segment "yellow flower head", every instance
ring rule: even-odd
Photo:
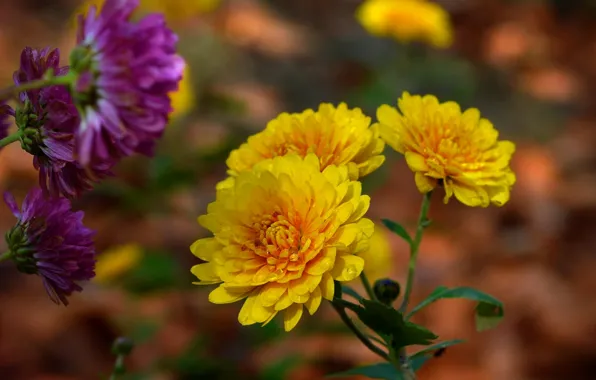
[[[376,281],[390,276],[393,264],[393,260],[388,235],[385,228],[381,226],[375,226],[374,232],[369,241],[369,248],[357,254],[365,261],[364,271],[369,280],[373,283]]]
[[[406,43],[417,40],[426,42],[440,48],[444,48],[450,46],[452,42],[452,28],[447,11],[437,4],[426,0],[367,0],[356,10],[356,16],[359,21],[368,32],[377,36],[390,36],[401,42]]]
[[[108,283],[116,279],[131,270],[142,258],[142,251],[141,247],[135,244],[127,244],[125,245],[115,247],[98,255],[98,258],[95,269],[95,275],[94,280],[100,283]]]
[[[363,216],[369,207],[370,197],[361,194],[361,182],[349,180],[346,166],[329,165],[321,172],[319,160],[313,153],[303,158],[295,154],[263,161],[250,170],[240,173],[231,186],[218,189],[215,201],[208,206],[207,214],[199,217],[198,222],[213,233],[214,237],[199,239],[191,247],[192,252],[207,263],[194,266],[191,271],[201,281],[197,284],[221,284],[208,295],[210,301],[219,305],[246,299],[239,314],[239,322],[244,325],[269,322],[279,312],[283,313],[284,327],[287,332],[296,326],[306,308],[311,315],[317,310],[323,298],[331,300],[334,294],[334,281],[349,281],[360,275],[365,261],[355,254],[367,248],[369,239],[374,230],[374,224]]]
[[[170,98],[172,103],[172,108],[173,110],[170,115],[171,119],[175,119],[183,115],[192,109],[195,103],[195,99],[190,71],[188,64],[185,67],[182,79],[180,82],[178,90],[170,94]]]
[[[310,153],[315,153],[320,162],[321,170],[331,165],[347,165],[349,177],[354,180],[366,175],[377,169],[383,163],[385,158],[382,154],[384,147],[384,142],[380,139],[376,128],[370,128],[370,118],[364,115],[359,108],[350,109],[343,103],[336,107],[330,104],[321,104],[317,112],[311,109],[295,114],[283,113],[269,123],[263,131],[252,136],[238,149],[232,151],[227,161],[230,176],[235,176],[239,173],[249,170],[255,165],[263,160],[279,156],[295,153],[303,157]]]
[[[472,108],[462,112],[458,104],[454,102],[440,103],[434,95],[413,96],[406,92],[398,101],[399,111],[387,105],[379,107],[377,114],[381,136],[393,149],[405,155],[406,162],[415,175],[415,181],[418,188],[422,193],[427,193],[439,185],[445,188],[445,204],[453,194],[458,200],[467,205],[487,207],[492,203],[499,206],[504,204],[509,200],[510,190],[516,179],[509,165],[515,147],[514,143],[507,141],[498,141],[498,133],[489,120],[480,117],[479,109]]]

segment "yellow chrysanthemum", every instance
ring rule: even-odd
[[[284,327],[287,332],[295,327],[302,315],[304,306],[311,315],[317,310],[323,298],[331,301],[334,294],[334,281],[349,281],[360,275],[365,261],[355,254],[367,248],[369,239],[374,230],[374,224],[363,216],[369,207],[370,197],[361,194],[361,182],[349,180],[346,166],[329,165],[322,172],[319,160],[313,153],[303,158],[295,154],[259,162],[251,170],[240,173],[231,186],[218,189],[215,201],[208,206],[207,214],[199,217],[199,223],[213,233],[214,237],[200,239],[191,246],[191,251],[206,263],[194,266],[191,271],[201,281],[196,284],[221,284],[208,295],[210,301],[219,305],[246,299],[239,314],[239,322],[244,325],[269,322],[279,312],[283,313]]]
[[[179,84],[178,90],[170,94],[170,97],[172,104],[173,111],[170,115],[171,119],[175,119],[191,110],[195,103],[195,98],[189,66],[186,64],[182,79]]]
[[[498,132],[488,120],[480,117],[479,109],[471,108],[462,113],[458,104],[454,102],[440,103],[434,95],[412,96],[406,91],[398,101],[399,111],[387,105],[380,106],[377,112],[381,137],[394,149],[405,155],[406,162],[415,175],[416,186],[423,193],[427,193],[439,185],[445,188],[445,203],[453,195],[465,205],[488,207],[491,203],[499,206],[504,204],[509,200],[511,188],[515,182],[515,176],[509,165],[515,146],[511,141],[498,141]]]
[[[376,128],[370,128],[370,118],[364,115],[359,108],[350,109],[343,103],[336,107],[330,104],[321,104],[317,112],[311,109],[295,114],[283,113],[269,123],[263,131],[252,136],[238,149],[232,151],[227,161],[230,176],[235,176],[239,173],[249,170],[262,160],[293,153],[298,154],[303,157],[310,153],[314,153],[319,158],[321,170],[331,165],[347,165],[350,178],[355,180],[374,171],[384,162],[385,158],[382,154],[384,147],[384,142],[380,139]]]
[[[364,272],[371,283],[390,276],[393,265],[393,261],[392,254],[387,232],[383,226],[375,226],[374,232],[369,241],[369,248],[357,254],[365,261]],[[353,280],[353,282],[357,282],[357,280]]]
[[[425,0],[367,0],[357,9],[356,16],[359,21],[368,32],[377,36],[387,36],[392,37],[403,43],[415,41],[423,41],[440,48],[444,48],[450,46],[452,42],[452,28],[448,12],[436,3]]]
[[[96,263],[94,280],[101,283],[108,283],[114,280],[131,270],[142,258],[142,248],[135,244],[125,244],[127,245],[118,246],[104,252],[99,255]]]

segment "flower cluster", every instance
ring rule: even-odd
[[[92,188],[99,181],[112,174],[111,170],[122,158],[137,153],[151,155],[156,141],[161,137],[172,111],[171,96],[178,88],[186,64],[176,52],[177,36],[166,26],[162,15],[148,15],[137,21],[132,18],[139,0],[106,0],[99,11],[92,5],[86,16],[80,15],[78,21],[77,45],[70,54],[70,66],[61,66],[59,50],[25,48],[21,55],[20,67],[13,75],[18,103],[14,109],[5,104],[3,97],[0,106],[0,147],[19,140],[22,148],[33,156],[33,165],[39,172],[39,186],[28,194],[20,211],[11,195],[5,195],[5,200],[19,221],[5,236],[9,250],[1,259],[12,259],[21,272],[40,275],[51,299],[67,305],[67,296],[81,289],[79,282],[91,279],[95,274],[94,232],[82,226],[83,213],[71,211],[71,201]],[[18,131],[8,137],[9,116],[14,117]]]
[[[312,315],[318,308],[322,299],[333,300],[335,281],[352,281],[364,270],[377,280],[387,274],[391,263],[390,250],[385,236],[375,231],[374,224],[365,217],[371,198],[362,194],[359,179],[379,168],[384,161],[383,151],[385,142],[404,156],[415,174],[416,183],[423,194],[439,186],[444,187],[446,201],[453,195],[466,205],[474,206],[501,205],[507,202],[515,178],[508,165],[515,146],[511,142],[497,140],[497,131],[474,109],[462,112],[455,102],[440,104],[434,96],[413,96],[405,93],[399,101],[401,113],[386,104],[378,109],[378,122],[372,125],[360,109],[350,109],[345,105],[322,104],[317,111],[309,110],[295,114],[283,113],[267,124],[264,130],[248,138],[247,142],[231,152],[227,161],[229,177],[217,185],[216,199],[197,221],[214,235],[199,239],[191,247],[192,253],[204,262],[193,267],[192,272],[202,285],[218,284],[209,297],[211,302],[219,304],[245,300],[239,315],[240,324],[267,323],[282,312],[285,331],[294,328],[306,310]]]

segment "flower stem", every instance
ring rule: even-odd
[[[15,133],[14,133],[2,139],[0,139],[0,147],[4,147],[14,142],[19,141],[22,135],[20,131]]]
[[[9,250],[0,255],[0,262],[9,260],[12,256],[12,252]]]
[[[334,302],[330,302],[339,315],[342,320],[346,325],[366,347],[374,353],[378,355],[385,360],[389,362],[389,357],[386,352],[379,348],[354,324],[352,320],[347,314],[342,306]]]
[[[410,246],[410,256],[408,268],[408,274],[405,293],[400,309],[402,313],[406,311],[412,290],[414,280],[416,265],[416,261],[424,229],[427,227],[428,223],[427,215],[429,209],[432,192],[429,192],[424,195],[418,219],[416,234]]]
[[[114,368],[110,376],[109,380],[116,380],[118,376],[118,374],[122,374],[124,371],[124,359],[125,355],[117,355],[115,363]]]
[[[0,101],[9,99],[16,96],[20,93],[25,91],[47,87],[54,85],[68,85],[72,80],[71,76],[65,75],[66,76],[61,76],[45,78],[35,80],[17,85],[13,85],[0,90]]]
[[[376,296],[366,275],[363,270],[360,275],[360,278],[364,288],[366,292],[371,300],[378,301]]]

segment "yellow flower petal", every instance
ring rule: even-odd
[[[362,232],[360,226],[356,223],[352,223],[350,224],[344,225],[337,230],[333,238],[333,242],[347,246],[351,244],[355,240],[359,237]]]
[[[212,260],[213,253],[221,249],[222,245],[214,238],[204,238],[196,241],[191,245],[190,249],[193,254],[197,257],[203,260],[208,261]]]
[[[324,274],[323,275],[320,286],[322,297],[328,300],[333,300],[335,287],[334,283],[333,278],[329,272]]]
[[[293,329],[297,324],[302,316],[303,312],[303,308],[302,304],[292,304],[289,308],[285,310],[283,320],[284,318],[284,330],[289,331]]]
[[[198,284],[204,285],[216,283],[220,283],[221,281],[220,277],[216,274],[216,267],[211,263],[200,264],[196,265],[191,268],[191,273],[195,275],[200,281]]]
[[[232,303],[240,300],[247,297],[250,292],[241,291],[239,292],[232,289],[227,288],[222,285],[213,290],[209,295],[209,301],[213,303],[219,304],[223,304]]]
[[[322,295],[321,291],[319,287],[317,287],[310,296],[309,300],[305,303],[305,307],[306,307],[310,315],[313,315],[318,309],[321,303],[322,299]]]
[[[416,186],[421,193],[425,194],[431,191],[436,187],[437,181],[437,180],[419,172],[418,172],[416,173],[415,174],[415,182]]]
[[[329,271],[333,267],[335,259],[336,253],[336,247],[325,247],[317,256],[317,257],[308,263],[307,266],[306,272],[311,275],[321,275]]]
[[[287,290],[288,286],[285,284],[276,283],[272,282],[267,284],[261,288],[259,296],[260,300],[258,301],[264,306],[272,306],[276,304]]]
[[[415,172],[422,172],[430,170],[427,164],[425,159],[422,155],[412,152],[406,152],[404,155],[407,163],[410,169]]]
[[[349,281],[359,276],[362,271],[364,267],[364,261],[361,257],[353,255],[345,255],[336,257],[336,262],[335,266],[331,272],[331,274],[335,280],[340,281]]]
[[[285,309],[289,307],[293,303],[291,299],[288,291],[286,291],[280,298],[278,302],[275,305],[275,310],[280,311]]]
[[[452,187],[455,197],[461,202],[466,205],[473,207],[480,206],[485,207],[489,206],[490,202],[487,192],[483,189],[478,187],[472,187],[464,185],[460,183],[456,183],[454,182]]]

